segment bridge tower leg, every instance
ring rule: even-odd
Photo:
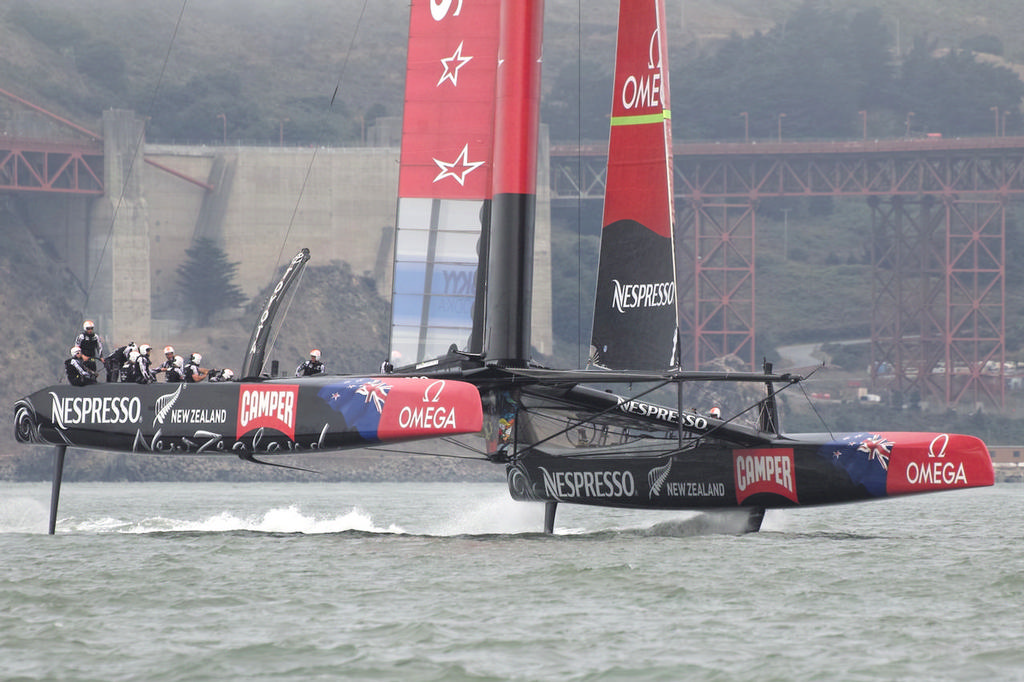
[[[134,340],[141,343],[149,341],[151,316],[150,235],[147,205],[143,192],[144,121],[129,110],[106,110],[103,116],[105,196],[93,204],[87,243],[88,264],[85,285],[88,289],[85,314],[95,321],[109,348]]]
[[[929,194],[917,200],[897,196],[887,200],[871,197],[873,282],[872,347],[872,386],[889,388],[900,402],[931,400],[952,406],[965,402],[972,408],[979,403],[1002,408],[1005,400],[1005,378],[1002,371],[1005,352],[1005,201],[947,197],[941,203]]]
[[[755,248],[756,218],[754,200],[734,200],[724,199],[708,202],[690,198],[684,211],[680,211],[676,231],[678,298],[683,339],[683,365],[689,369],[697,369],[714,358],[734,354],[749,365],[751,371],[755,366]]]

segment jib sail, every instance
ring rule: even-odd
[[[674,214],[673,205],[671,120],[669,91],[667,39],[664,24],[664,0],[621,0],[599,271],[591,349],[591,364],[611,369],[663,369],[676,365],[674,353],[677,324],[676,285],[673,237]]]

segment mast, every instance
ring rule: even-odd
[[[495,137],[491,226],[489,243],[484,345],[487,361],[506,366],[525,366],[530,356],[530,294],[532,289],[534,222],[536,203],[536,183],[544,0],[505,0],[501,9],[498,73],[494,127]]]

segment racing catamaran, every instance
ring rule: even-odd
[[[256,324],[238,383],[48,386],[15,403],[17,440],[56,445],[49,529],[54,533],[64,457],[68,446],[141,454],[232,455],[263,464],[267,457],[464,434],[481,434],[480,456],[504,466],[513,498],[546,503],[545,532],[552,533],[558,502],[645,509],[743,510],[746,531],[758,531],[766,509],[839,503],[994,484],[992,461],[981,439],[960,434],[864,431],[836,434],[787,434],[779,427],[777,395],[804,380],[797,375],[762,372],[700,372],[680,367],[680,310],[673,233],[672,143],[664,0],[621,0],[601,253],[589,370],[554,370],[531,362],[530,313],[540,93],[543,0],[412,0],[393,287],[390,359],[381,374],[280,379],[263,375],[264,356],[277,306],[310,255],[305,249],[294,257]],[[683,408],[683,386],[696,382],[764,387],[746,409],[754,423]],[[657,404],[651,396],[660,392],[675,396],[675,405]]]

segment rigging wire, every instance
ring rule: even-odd
[[[282,261],[285,248],[296,221],[297,215],[314,167],[321,145],[319,141],[314,147],[288,222],[287,228],[282,239],[277,259],[272,270],[276,272]],[[344,57],[339,75],[327,107],[328,112],[332,109],[341,87],[361,24],[369,0],[364,0],[356,20]],[[261,373],[265,368],[270,350],[274,348],[278,337],[283,329],[283,324],[279,323],[273,338],[269,340],[264,357],[264,367],[259,368]],[[304,270],[300,275],[299,279],[292,288],[292,294],[279,320],[283,320],[296,296],[304,274]],[[322,129],[321,135],[325,134]]]
[[[583,322],[583,270],[582,259],[583,237],[583,201],[582,190],[583,166],[582,157],[579,151],[582,147],[582,106],[583,94],[582,19],[582,0],[578,0],[577,7],[577,52],[578,56],[577,67],[578,89],[579,93],[577,99],[577,177],[581,179],[577,196],[577,328],[578,332],[577,343],[577,367],[583,368],[584,364],[584,355],[589,362],[589,343],[584,341]],[[588,351],[584,353],[585,342]]]
[[[136,160],[139,156],[139,151],[145,139],[145,125],[136,140],[130,160],[122,182],[118,199],[115,204],[107,233],[97,261],[97,265],[85,293],[84,309],[88,308],[92,290],[99,275],[100,268],[111,241],[118,215],[124,204],[125,193],[128,179],[131,178]],[[187,8],[189,0],[182,0],[182,4],[172,32],[156,83],[151,94],[147,111],[152,112],[166,72],[173,46]]]
[[[275,272],[282,261],[285,246],[295,222],[297,214],[314,166],[317,157],[320,144],[316,144],[314,148],[291,215],[286,232],[282,240],[277,260],[274,265]],[[364,0],[356,20],[342,63],[341,69],[328,105],[328,112],[332,109],[341,87],[361,24],[369,0]]]

